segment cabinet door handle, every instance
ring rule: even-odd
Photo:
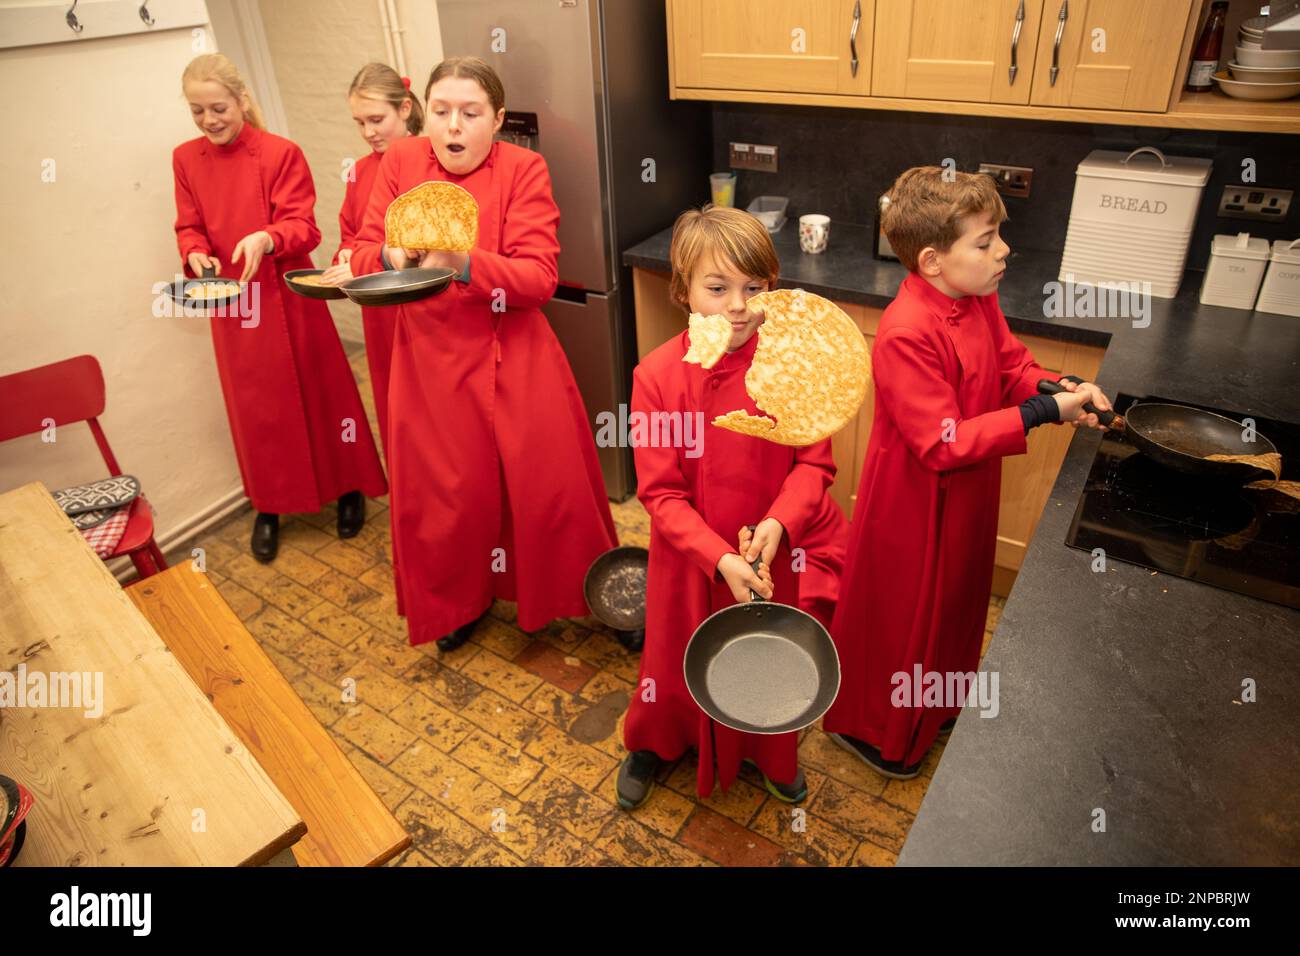
[[[1016,16],[1011,40],[1010,53],[1009,82],[1013,86],[1018,71],[1017,58],[1017,50],[1025,16],[1025,9],[1024,0],[1020,0]]]
[[[1059,73],[1059,54],[1063,33],[1068,16],[1068,0],[1063,0],[1058,16],[1058,22],[1055,36],[1050,73],[1049,86],[1054,86]]]
[[[860,0],[855,0],[855,5],[853,15],[853,20],[849,37],[851,56],[851,76],[855,78],[859,62],[856,47],[856,38],[859,27],[861,16]]]

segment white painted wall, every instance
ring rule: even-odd
[[[180,73],[194,54],[189,29],[0,50],[4,150],[0,150],[0,360],[0,375],[89,352],[101,361],[107,385],[107,409],[101,421],[123,470],[138,476],[156,509],[159,539],[243,498],[206,319],[152,317],[153,284],[174,274],[180,265],[172,229],[175,213],[170,155],[175,145],[197,134],[180,89]],[[68,426],[51,445],[33,437],[0,444],[0,491],[37,479],[54,489],[101,477],[107,472],[86,426]],[[54,160],[54,182],[42,182],[42,163]]]
[[[243,498],[206,319],[152,317],[152,286],[179,268],[172,226],[175,216],[170,155],[175,145],[197,134],[181,92],[180,73],[196,52],[188,28],[0,50],[0,117],[5,145],[0,162],[0,375],[89,352],[101,360],[107,384],[107,409],[101,421],[124,471],[137,475],[156,510],[156,536],[165,549],[242,504]],[[209,0],[215,47],[230,52],[265,105],[278,98],[285,132],[304,148],[318,188],[317,219],[324,237],[315,258],[323,266],[338,245],[337,215],[345,187],[339,176],[343,158],[366,154],[349,115],[346,94],[352,75],[369,59],[387,61],[378,2],[327,0]],[[0,492],[34,479],[54,489],[102,477],[106,471],[86,427],[71,425],[50,445],[35,436],[0,444]],[[442,52],[435,3],[398,0],[407,67],[419,93]],[[330,302],[345,337],[361,340],[359,310]],[[259,43],[269,52],[271,69],[261,72],[238,60]],[[55,182],[42,183],[42,162],[55,160]],[[58,19],[67,5],[47,4]],[[17,3],[0,0],[0,14]]]
[[[344,159],[357,159],[369,153],[350,115],[346,92],[356,72],[369,61],[396,63],[388,60],[377,0],[272,0],[260,4],[266,44],[269,48],[290,137],[303,149],[311,168],[317,192],[316,218],[324,237],[313,257],[318,267],[326,266],[339,244],[338,215],[346,188],[341,176]],[[442,57],[435,2],[406,2],[399,0],[396,5],[407,69],[417,95],[421,95],[430,72]],[[360,309],[348,300],[332,300],[328,304],[344,339],[362,340]]]

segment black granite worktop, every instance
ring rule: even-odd
[[[901,865],[1031,864],[1036,865],[1300,864],[1300,611],[1115,561],[1105,573],[1092,573],[1090,555],[1063,543],[1101,434],[1081,430],[1072,442],[981,667],[999,674],[999,714],[986,720],[973,708],[961,714],[899,859]],[[1107,347],[1097,382],[1109,394],[1152,395],[1293,422],[1300,421],[1300,318],[1206,306],[1197,302],[1201,274],[1188,272],[1177,299],[1152,299],[1148,325],[1136,328],[1132,319],[1046,317],[1044,285],[1057,279],[1059,254],[1013,254],[998,296],[1013,331]],[[774,238],[782,266],[781,287],[801,287],[838,300],[887,306],[906,272],[900,265],[871,259],[871,229],[833,222],[827,253],[810,257],[798,249],[796,222],[788,221]],[[668,230],[625,251],[625,263],[667,272]],[[1258,701],[1239,702],[1244,678],[1256,681]],[[1097,808],[1105,811],[1105,832],[1092,831]]]

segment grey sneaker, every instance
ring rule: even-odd
[[[889,761],[882,758],[880,751],[869,744],[846,735],[828,732],[827,736],[836,744],[865,763],[875,771],[885,777],[898,780],[909,780],[918,776],[921,765],[920,761],[910,766],[904,767],[901,761]]]
[[[648,750],[641,750],[630,753],[621,764],[617,777],[616,785],[618,806],[626,810],[632,810],[643,804],[654,789],[654,774],[660,764],[660,759],[655,752]]]

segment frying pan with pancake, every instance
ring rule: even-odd
[[[311,281],[313,277],[322,276],[325,270],[319,269],[299,269],[286,272],[283,277],[290,290],[307,298],[327,300],[342,299],[346,297],[346,293],[338,286],[325,285]]]
[[[198,279],[180,279],[169,284],[168,291],[174,301],[181,305],[204,309],[217,308],[228,305],[238,300],[246,284],[231,279],[217,278],[215,268],[206,267]],[[202,290],[205,284],[218,284],[226,287],[228,291],[223,295],[204,296],[188,294],[187,290],[194,291]]]
[[[458,273],[448,268],[407,268],[374,273],[354,278],[343,283],[339,287],[348,298],[362,306],[386,306],[403,304],[426,298],[444,292]]]

